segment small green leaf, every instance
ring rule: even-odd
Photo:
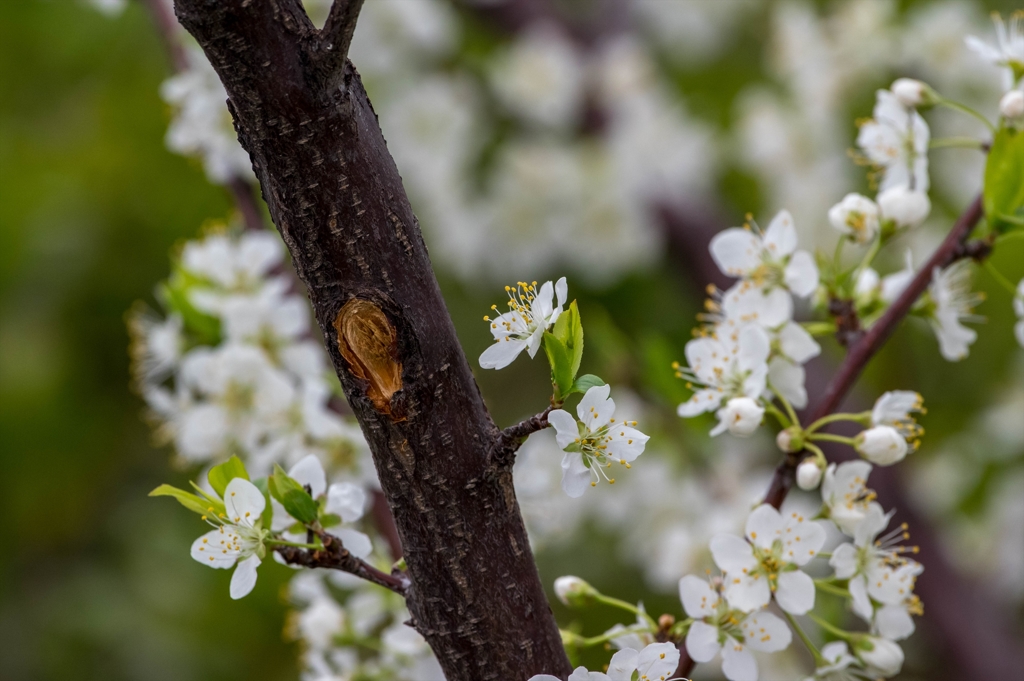
[[[317,504],[301,485],[289,476],[279,465],[275,464],[274,472],[268,482],[269,491],[273,497],[278,500],[291,516],[302,523],[313,523],[317,517]]]
[[[995,136],[988,154],[984,176],[983,206],[987,218],[994,231],[1003,232],[1013,226],[1013,222],[1004,218],[1020,217],[1019,211],[1024,207],[1024,130],[1019,130],[1003,125]]]
[[[222,497],[229,482],[235,478],[242,478],[249,481],[249,477],[242,461],[236,456],[232,456],[229,460],[210,469],[208,476],[208,481],[215,491]]]
[[[585,374],[585,375],[578,377],[573,384],[571,392],[576,392],[585,394],[592,387],[605,385],[605,382],[598,376],[591,374]]]
[[[174,487],[164,483],[148,494],[152,497],[165,496],[169,496],[174,498],[183,506],[189,510],[201,515],[214,514],[219,514],[224,512],[224,508],[223,503],[218,500],[214,502],[196,495]]]
[[[574,300],[571,304],[567,313],[569,316],[569,323],[568,338],[564,342],[570,354],[571,360],[571,373],[574,380],[579,370],[583,354],[583,332],[581,320],[576,301]]]
[[[555,386],[555,400],[560,403],[570,392],[573,379],[571,368],[571,359],[565,345],[550,332],[545,332],[543,345],[552,371],[552,380]]]

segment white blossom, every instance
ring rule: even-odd
[[[512,111],[534,122],[562,128],[581,113],[584,78],[583,64],[572,43],[554,26],[545,24],[532,28],[514,42],[511,48],[493,62],[490,82],[503,104]]]
[[[629,468],[632,461],[642,454],[649,437],[635,428],[636,421],[617,421],[614,417],[616,403],[609,397],[610,386],[606,384],[589,388],[577,407],[579,422],[563,409],[553,410],[548,416],[548,421],[555,428],[557,445],[565,452],[562,461],[562,487],[566,494],[574,498],[581,496],[589,482],[592,487],[602,478],[613,484],[616,480],[608,476],[606,469],[617,463]]]
[[[884,176],[879,186],[882,191],[900,185],[922,192],[927,191],[929,185],[927,153],[930,135],[928,125],[918,113],[903,106],[890,90],[879,90],[872,119],[862,125],[856,142],[872,163],[884,170]]]
[[[832,641],[821,648],[821,656],[825,664],[817,667],[813,676],[809,677],[804,681],[852,681],[857,677],[868,679],[867,672],[856,668],[851,669],[851,665],[859,665],[858,660],[849,653],[849,647],[845,641]]]
[[[516,288],[504,287],[509,297],[509,312],[499,314],[496,318],[484,317],[489,323],[495,343],[482,353],[479,360],[481,367],[487,369],[501,369],[508,366],[525,348],[532,359],[541,346],[544,332],[557,321],[567,297],[567,280],[562,276],[553,287],[551,282],[545,282],[538,291],[536,283],[519,282]],[[557,306],[553,305],[553,295],[557,295]],[[497,312],[497,305],[491,308]]]
[[[672,678],[679,661],[680,654],[676,646],[670,643],[653,643],[639,651],[631,649],[621,650],[614,655],[608,665],[607,673],[589,671],[584,667],[577,667],[567,681],[632,681],[636,672],[640,681],[667,681]],[[531,676],[529,681],[562,681],[557,677],[545,674]]]
[[[878,233],[879,227],[879,207],[871,199],[856,193],[848,193],[841,202],[833,206],[828,213],[828,217],[832,226],[855,242],[863,244],[872,241]]]
[[[751,282],[758,288],[771,289],[775,287],[785,288],[799,296],[806,297],[815,291],[819,282],[819,274],[812,255],[806,251],[797,250],[797,234],[789,211],[782,210],[774,217],[763,234],[742,228],[731,228],[717,234],[710,243],[711,255],[722,272]]]
[[[899,103],[908,108],[914,108],[929,103],[930,97],[929,87],[924,83],[918,80],[909,78],[899,78],[891,85],[890,90],[892,91]]]
[[[1000,114],[1005,118],[1015,122],[1024,117],[1024,91],[1018,89],[1006,92],[1000,100],[999,106]]]
[[[133,370],[140,385],[160,382],[177,369],[186,345],[182,334],[183,324],[181,316],[174,313],[162,320],[147,312],[139,310],[133,312],[129,318],[129,328],[132,338],[131,352],[133,363]]]
[[[880,425],[864,430],[856,436],[854,445],[856,450],[865,458],[875,464],[882,466],[892,465],[903,459],[910,449],[907,442],[898,430],[888,425]]]
[[[872,622],[875,615],[873,601],[885,606],[903,604],[911,598],[915,579],[924,569],[919,563],[902,557],[904,553],[914,552],[913,548],[899,546],[899,542],[907,536],[905,524],[879,539],[879,535],[889,523],[891,513],[886,515],[876,503],[869,507],[864,519],[856,528],[853,543],[844,543],[835,549],[829,562],[834,569],[837,578],[849,580],[849,590],[854,612],[867,622]]]
[[[234,478],[228,483],[224,493],[225,512],[223,516],[205,517],[215,528],[199,538],[191,545],[191,556],[197,561],[214,568],[225,569],[237,566],[230,582],[230,597],[238,600],[248,594],[256,584],[257,569],[266,550],[264,544],[268,531],[262,527],[262,516],[266,503],[263,493],[252,483],[242,478]]]
[[[860,658],[871,670],[876,671],[881,675],[887,677],[894,676],[900,672],[904,659],[903,651],[899,645],[889,640],[873,637],[867,637],[867,643],[872,646],[870,650],[862,648],[858,649],[857,653]]]
[[[912,252],[908,249],[905,253],[905,265],[904,269],[892,274],[883,277],[880,284],[880,293],[882,300],[889,304],[894,303],[910,283],[916,275],[916,271],[913,265],[913,259]]]
[[[773,333],[772,344],[772,357],[769,363],[768,384],[794,407],[800,409],[806,406],[808,397],[805,386],[805,372],[803,365],[812,358],[820,354],[821,350],[820,346],[806,329],[798,323],[790,321]]]
[[[850,461],[839,464],[830,464],[826,469],[821,487],[822,500],[828,516],[843,533],[853,536],[871,508],[877,506],[882,511],[875,500],[877,495],[866,486],[868,477],[872,468],[871,464],[865,461]]]
[[[686,650],[695,662],[709,662],[721,653],[723,660],[723,674],[731,681],[757,681],[759,668],[751,651],[776,652],[787,648],[791,642],[792,634],[784,622],[773,614],[761,609],[749,612],[737,607],[720,594],[721,585],[717,581],[713,583],[688,574],[679,581],[680,598],[687,615],[695,620],[691,625],[686,638]]]
[[[743,437],[747,437],[753,434],[761,424],[765,409],[755,400],[748,397],[738,397],[728,400],[724,406],[715,413],[720,422],[709,434],[715,436],[727,430],[732,434]]]
[[[204,305],[200,303],[215,297],[218,302],[228,293],[256,293],[268,284],[268,274],[284,261],[283,245],[278,236],[268,231],[247,231],[237,236],[217,233],[186,243],[181,256],[181,267],[202,280],[204,284],[196,288],[206,294],[198,298],[193,292],[193,301],[204,310],[218,312],[220,307],[214,303]],[[272,285],[282,290],[286,284],[280,280],[271,280]]]
[[[763,504],[750,513],[746,526],[746,540],[734,535],[721,534],[712,538],[710,548],[716,564],[723,571],[724,595],[731,606],[748,613],[766,606],[774,595],[781,609],[793,614],[803,614],[813,608],[815,597],[815,587],[812,579],[799,568],[809,562],[822,548],[826,535],[821,525],[796,512],[791,512],[784,515],[769,505]]]
[[[876,426],[884,425],[894,427],[907,441],[911,451],[916,450],[924,430],[917,423],[912,413],[925,413],[922,396],[918,393],[910,391],[889,391],[880,396],[873,406],[871,417],[872,424]]]
[[[175,108],[175,116],[167,132],[166,145],[177,153],[201,157],[209,181],[217,184],[225,184],[236,178],[248,180],[253,178],[251,160],[238,141],[226,103],[228,96],[218,76],[201,50],[197,47],[187,50],[188,69],[166,80],[161,86],[161,97]]]
[[[943,269],[935,268],[925,304],[925,315],[932,327],[938,339],[942,356],[949,361],[958,361],[965,358],[969,352],[969,347],[977,338],[977,332],[963,325],[962,321],[978,321],[978,316],[973,314],[973,309],[982,299],[981,295],[971,292],[971,261],[964,258]]]
[[[554,588],[556,595],[561,602],[568,606],[579,604],[589,596],[593,595],[595,591],[587,582],[576,576],[563,576],[556,579],[554,583]]]
[[[806,491],[817,489],[822,479],[823,472],[821,467],[816,460],[804,460],[797,468],[796,477],[798,486],[802,489]]]
[[[885,220],[892,220],[896,228],[912,228],[924,222],[930,212],[931,204],[926,192],[911,189],[904,185],[897,185],[882,191],[877,197],[878,206],[881,217]]]
[[[737,397],[745,397],[757,400],[765,390],[768,371],[767,363],[770,347],[768,336],[760,327],[749,325],[739,331],[736,342],[732,343],[710,336],[693,339],[687,343],[685,350],[688,366],[686,370],[679,370],[679,374],[688,380],[688,386],[695,390],[693,396],[677,408],[678,414],[683,417],[691,417],[705,412],[718,410],[722,403]]]
[[[967,36],[965,40],[968,47],[992,64],[1003,69],[1003,90],[1010,90],[1024,75],[1024,16],[1017,12],[1011,16],[1008,27],[999,14],[992,14],[996,32],[996,45],[992,46],[973,36]]]

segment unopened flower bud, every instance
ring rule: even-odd
[[[877,196],[877,201],[882,217],[885,219],[894,221],[897,227],[904,228],[916,226],[925,220],[930,212],[931,206],[930,201],[926,193],[912,190],[904,186],[897,186],[886,190]]]
[[[875,464],[885,466],[893,464],[901,460],[906,456],[908,449],[907,441],[894,427],[882,425],[861,432],[855,439],[855,448],[863,457]]]
[[[804,461],[797,468],[796,478],[798,486],[802,489],[808,491],[816,489],[820,484],[822,477],[822,470],[816,459],[812,458]]]
[[[723,408],[715,412],[721,422],[712,434],[727,429],[731,434],[744,437],[752,435],[760,425],[765,411],[754,399],[746,397],[731,398]]]
[[[1024,118],[1024,91],[1018,90],[1011,90],[1004,95],[1000,101],[1000,112],[1002,116],[1008,119],[1013,120]]]
[[[890,677],[900,673],[904,659],[904,654],[901,648],[897,643],[882,638],[866,636],[859,643],[857,652],[862,661],[872,670],[885,677]]]
[[[933,104],[935,100],[934,93],[928,85],[918,80],[907,78],[898,78],[892,85],[890,89],[902,105],[909,108],[918,107],[925,105]]]
[[[791,453],[799,451],[804,447],[802,432],[799,427],[790,427],[779,432],[776,438],[776,443],[779,449],[786,453]]]
[[[555,579],[554,588],[557,596],[562,603],[570,607],[580,607],[586,604],[592,597],[598,593],[590,584],[576,576],[563,576]]]

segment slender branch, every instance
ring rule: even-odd
[[[237,208],[242,217],[245,228],[252,231],[265,230],[266,226],[255,189],[251,183],[237,176],[231,179],[227,185],[234,199]]]
[[[318,39],[313,46],[314,54],[317,59],[327,87],[335,87],[341,84],[348,52],[354,33],[359,13],[364,0],[334,0],[324,26],[317,35]]]
[[[513,462],[515,454],[528,436],[534,433],[549,427],[548,417],[555,405],[550,405],[541,412],[507,428],[501,431],[489,456],[490,462],[494,465],[509,465]]]
[[[376,527],[388,545],[392,559],[396,561],[403,557],[403,549],[395,521],[383,492],[375,489],[371,493],[371,516]]]
[[[958,219],[945,239],[919,271],[898,298],[850,349],[836,373],[828,385],[810,420],[816,421],[835,412],[869,361],[878,351],[931,283],[935,268],[943,268],[962,257],[984,258],[992,248],[987,242],[967,242],[968,237],[983,215],[982,200],[979,195]],[[764,502],[779,508],[793,485],[796,467],[803,458],[801,452],[787,456],[776,470]]]
[[[180,28],[176,19],[170,10],[170,5],[164,0],[141,0],[154,23],[175,72],[183,72],[189,68],[189,59],[183,44],[178,38]]]
[[[338,570],[351,574],[388,589],[404,597],[408,595],[411,584],[409,578],[399,573],[389,575],[350,553],[339,538],[321,530],[315,533],[323,544],[323,549],[309,550],[295,546],[277,545],[273,547],[287,563],[310,568],[321,568]]]

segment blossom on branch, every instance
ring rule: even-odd
[[[567,280],[562,276],[553,287],[551,282],[545,282],[537,291],[537,282],[519,282],[516,289],[506,285],[505,290],[509,297],[509,312],[499,314],[494,320],[485,315],[484,320],[490,323],[490,328],[496,342],[482,353],[479,359],[480,367],[487,369],[501,369],[507,367],[525,348],[532,359],[541,346],[544,334],[557,320],[561,313],[567,297]],[[495,304],[492,308],[496,313],[498,308]],[[552,304],[557,295],[557,305]]]
[[[617,463],[629,468],[632,461],[642,454],[649,437],[635,428],[636,421],[617,421],[613,416],[615,412],[615,403],[609,396],[611,387],[607,384],[589,388],[577,407],[579,422],[563,409],[553,410],[548,416],[548,421],[555,428],[557,445],[565,452],[562,461],[562,487],[566,494],[574,498],[582,496],[588,484],[595,486],[602,478],[614,485],[615,479],[608,476],[606,469]]]
[[[233,478],[225,489],[223,498],[225,511],[222,515],[212,514],[202,518],[215,527],[192,543],[191,555],[196,561],[217,569],[228,569],[237,565],[230,584],[230,595],[232,599],[242,598],[252,590],[256,583],[258,567],[266,551],[264,542],[269,532],[262,525],[262,514],[266,506],[266,499],[257,487],[244,478]]]
[[[901,104],[894,93],[888,90],[878,90],[873,118],[862,125],[857,138],[857,144],[863,151],[869,161],[884,173],[879,189],[883,192],[891,187],[904,186],[919,192],[927,192],[929,185],[927,154],[930,136],[928,125],[916,111]]]

